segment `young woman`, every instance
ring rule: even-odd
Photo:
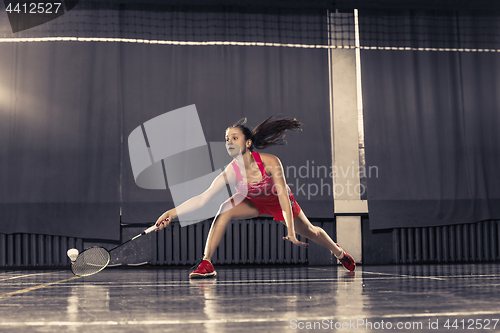
[[[209,188],[201,194],[186,201],[177,207],[166,212],[159,217],[156,223],[160,230],[167,226],[177,216],[200,208],[208,202],[212,196],[228,184],[236,184],[236,194],[222,204],[211,226],[206,245],[203,259],[197,269],[190,274],[190,278],[207,277],[216,276],[216,272],[210,261],[224,235],[228,221],[253,218],[264,214],[272,216],[286,225],[288,233],[283,239],[298,245],[307,246],[307,243],[300,242],[296,237],[296,233],[330,250],[340,261],[345,268],[351,271],[355,269],[355,263],[352,257],[336,244],[322,228],[312,225],[295,200],[286,182],[282,165],[279,159],[274,155],[254,152],[254,149],[263,149],[270,146],[283,143],[286,130],[300,130],[301,123],[295,119],[270,117],[260,124],[252,132],[246,125],[246,119],[227,128],[225,137],[227,153],[233,158],[233,162],[227,166],[221,174],[217,176]]]

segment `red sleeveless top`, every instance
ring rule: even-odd
[[[251,201],[259,211],[259,215],[269,215],[273,216],[275,220],[283,221],[284,219],[278,197],[275,184],[272,176],[268,175],[264,168],[260,155],[256,152],[251,152],[257,164],[262,175],[262,178],[259,182],[249,183],[243,181],[240,170],[236,163],[233,160],[232,165],[236,174],[238,182],[235,186],[236,191],[239,193],[246,193],[245,197]],[[301,209],[295,200],[291,191],[288,185],[286,185],[287,194],[289,195],[292,211],[292,216],[295,217],[300,213]]]
[[[239,168],[237,164],[233,160],[232,165],[236,173],[237,178],[238,182],[235,187],[238,193],[247,193],[246,197],[250,199],[266,199],[271,196],[277,196],[276,189],[273,178],[265,170],[259,153],[255,152],[252,152],[254,158],[257,164],[262,175],[262,179],[257,182],[250,183],[244,182]],[[288,194],[290,192],[288,185],[287,187]]]

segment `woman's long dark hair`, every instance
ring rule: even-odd
[[[271,116],[255,127],[252,132],[246,125],[247,118],[243,118],[229,128],[239,128],[245,136],[245,140],[252,139],[252,145],[249,150],[258,149],[264,149],[270,146],[286,144],[285,136],[285,132],[289,130],[301,130],[302,123],[293,118],[284,118],[277,116]]]

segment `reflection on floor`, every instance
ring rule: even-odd
[[[0,271],[0,332],[227,332],[265,332],[318,331],[367,332],[375,331],[444,332],[468,330],[493,332],[500,329],[500,280],[500,264],[477,264],[471,265],[375,266],[359,266],[352,274],[339,266],[323,267],[296,266],[286,267],[217,267],[218,278],[203,280],[188,280],[188,269],[152,268],[109,268],[94,276],[74,279],[70,270],[46,271]]]

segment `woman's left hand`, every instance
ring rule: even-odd
[[[294,244],[301,246],[307,247],[308,245],[308,243],[300,242],[295,236],[291,236],[289,235],[282,238],[285,240],[291,241]]]

